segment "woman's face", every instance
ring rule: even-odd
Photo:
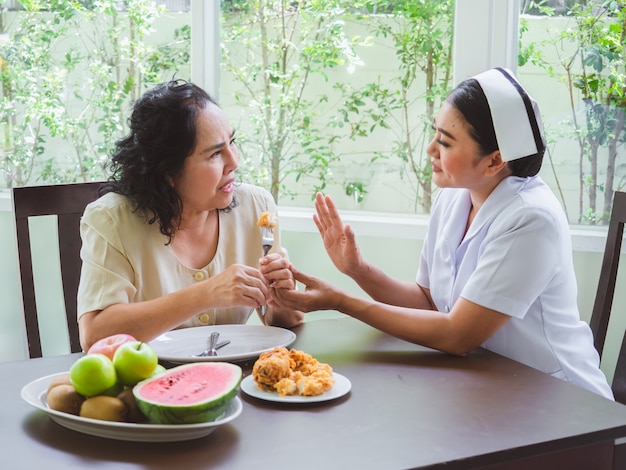
[[[450,187],[475,189],[482,183],[484,175],[484,166],[488,164],[489,159],[482,157],[478,150],[478,146],[468,132],[468,125],[463,116],[453,105],[446,101],[435,118],[434,126],[435,136],[426,149],[428,154],[431,158],[431,162],[433,174],[433,182],[439,187]]]
[[[192,154],[185,159],[182,171],[179,175],[172,179],[172,185],[182,199],[184,212],[195,211],[203,211],[227,208],[232,202],[235,177],[235,171],[238,165],[238,151],[235,144],[234,133],[223,111],[217,106],[211,103],[198,113],[196,124],[197,132],[197,142]]]

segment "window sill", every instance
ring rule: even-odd
[[[395,239],[410,239],[423,240],[426,233],[429,217],[406,214],[389,214],[355,211],[342,211],[342,220],[351,225],[358,236],[365,236]],[[572,242],[573,250],[583,252],[603,252],[605,244],[607,227],[571,226]],[[313,209],[282,206],[278,209],[280,217],[281,229],[285,231],[298,232],[317,232],[313,219]],[[12,212],[10,189],[0,189],[0,212]],[[626,243],[621,252],[626,254]]]

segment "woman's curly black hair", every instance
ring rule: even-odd
[[[171,240],[180,223],[182,211],[182,200],[169,181],[181,172],[186,158],[192,154],[196,144],[196,120],[200,111],[210,104],[218,105],[204,90],[192,83],[182,80],[174,80],[155,86],[135,102],[129,122],[130,134],[116,142],[116,150],[109,163],[112,177],[101,193],[114,192],[129,197],[134,204],[134,210],[145,215],[150,224],[159,222],[160,232]]]

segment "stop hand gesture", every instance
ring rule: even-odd
[[[354,276],[364,266],[364,261],[357,246],[354,233],[349,224],[344,225],[334,204],[330,196],[325,196],[317,192],[315,203],[316,214],[313,215],[314,221],[322,237],[325,248],[333,263],[340,272],[349,276]]]

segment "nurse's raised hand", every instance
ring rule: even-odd
[[[349,224],[344,225],[334,204],[330,196],[325,196],[317,192],[315,203],[316,212],[313,217],[315,223],[322,237],[326,251],[334,264],[339,271],[347,275],[352,276],[358,275],[366,266],[355,240],[355,236]]]

